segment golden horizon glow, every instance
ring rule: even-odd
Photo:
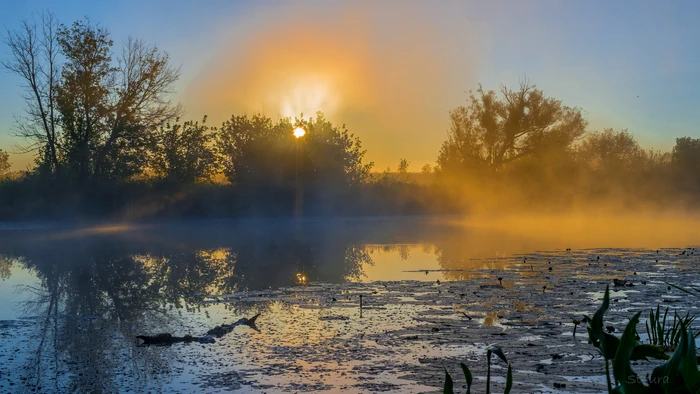
[[[298,127],[294,130],[293,134],[297,139],[303,137],[306,133],[306,132],[303,128],[299,127]]]

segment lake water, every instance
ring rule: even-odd
[[[576,341],[567,341],[571,315],[593,312],[606,282],[617,276],[649,281],[648,291],[619,292],[623,312],[671,299],[661,277],[690,285],[696,278],[695,252],[692,248],[700,242],[695,219],[683,218],[577,217],[502,218],[498,220],[418,219],[307,220],[186,222],[132,225],[119,224],[95,226],[0,225],[0,359],[0,391],[83,392],[196,392],[201,390],[226,392],[331,391],[356,392],[396,391],[419,392],[440,390],[442,364],[467,359],[482,365],[484,350],[498,334],[512,348],[556,336],[573,361],[596,350]],[[134,336],[164,333],[201,335],[213,327],[262,313],[256,330],[244,326],[210,344],[176,344],[170,347],[139,347]],[[571,390],[595,392],[601,386],[599,364],[588,364],[573,377],[563,371],[549,373],[568,381]],[[538,360],[521,360],[521,383],[540,390],[542,385],[525,372],[527,363]],[[674,308],[696,308],[686,300],[672,304]],[[359,307],[359,294],[365,295],[362,312]],[[512,323],[519,320],[532,322],[531,326]],[[557,329],[546,326],[557,321]]]

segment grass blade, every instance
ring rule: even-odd
[[[631,369],[630,360],[635,347],[636,337],[636,328],[641,312],[639,312],[630,320],[623,333],[613,361],[613,375],[622,387],[622,392],[627,393],[637,392],[642,385],[639,380],[638,375]]]
[[[453,381],[450,375],[445,368],[445,380],[443,389],[443,393],[446,394],[454,394],[453,387]]]
[[[677,285],[671,283],[665,282],[666,284],[683,292],[690,295],[697,296],[700,294],[700,289],[694,288],[691,287],[691,289],[695,291],[695,293],[688,290]]]
[[[668,306],[665,310],[660,331],[661,340],[662,344],[666,343],[670,344],[668,340],[668,336],[666,332],[665,331],[667,319],[667,315],[669,310]]]
[[[494,346],[492,349],[493,354],[496,354],[504,363],[508,363],[507,359],[501,348],[497,346]]]
[[[510,363],[509,362],[508,366],[506,382],[506,386],[505,389],[504,394],[509,394],[512,388],[513,384],[512,371],[512,367]]]
[[[686,329],[683,329],[681,334],[682,342],[685,342],[685,348],[684,357],[682,361],[683,367],[681,372],[687,387],[691,392],[696,393],[700,390],[700,373],[698,370],[698,366],[696,356],[696,351],[694,337],[690,328]]]
[[[655,345],[649,344],[637,344],[634,348],[631,354],[630,359],[632,361],[636,361],[643,360],[648,361],[649,358],[654,359],[663,360],[667,360],[669,357],[664,351],[663,349]]]
[[[462,363],[460,365],[463,371],[467,384],[467,394],[471,394],[470,387],[471,389],[472,381],[472,375],[469,369],[466,364]]]
[[[609,308],[610,302],[609,290],[609,286],[606,286],[602,305],[595,313],[589,325],[588,330],[589,334],[589,338],[594,345],[598,346],[601,351],[605,353],[604,345],[603,320],[604,315],[606,314]]]

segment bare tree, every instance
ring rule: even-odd
[[[5,41],[10,49],[11,55],[10,59],[2,62],[2,66],[22,79],[23,97],[26,103],[25,116],[17,117],[16,134],[27,139],[30,144],[20,149],[25,152],[37,150],[41,152],[40,161],[54,171],[58,166],[59,160],[57,132],[57,112],[55,108],[55,87],[59,76],[57,34],[58,22],[54,15],[48,12],[41,15],[39,25],[32,19],[24,20],[17,31],[8,30]]]
[[[148,140],[148,135],[168,123],[175,120],[182,112],[181,106],[172,103],[168,97],[174,92],[173,85],[179,78],[180,69],[171,66],[169,55],[154,46],[149,46],[140,39],[129,38],[123,47],[121,56],[118,61],[116,80],[117,86],[112,96],[114,100],[110,113],[109,130],[104,144],[98,152],[96,171],[103,173],[110,170],[118,159],[117,146],[124,146],[137,151],[146,146],[142,143]],[[119,144],[120,140],[127,144]]]
[[[181,107],[172,103],[169,98],[173,92],[173,86],[179,77],[179,69],[171,66],[169,56],[154,46],[149,46],[139,39],[129,39],[124,45],[120,54],[113,62],[112,41],[106,28],[92,24],[89,20],[75,22],[71,26],[60,25],[52,13],[41,15],[41,24],[32,19],[24,20],[17,31],[8,30],[6,41],[12,56],[1,65],[22,79],[23,97],[26,101],[25,115],[17,118],[16,133],[27,141],[27,145],[20,148],[22,152],[39,151],[38,162],[52,173],[61,168],[85,181],[90,177],[124,178],[145,169],[152,134],[167,122],[172,121],[182,112]]]

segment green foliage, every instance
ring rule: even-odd
[[[685,293],[693,296],[698,297],[700,296],[700,289],[692,287],[691,286],[690,290],[686,289],[674,284],[666,282],[669,286],[673,287]]]
[[[212,146],[213,136],[210,129],[206,124],[206,116],[201,123],[189,121],[180,124],[166,125],[161,127],[154,140],[152,165],[157,175],[162,178],[175,181],[184,184],[189,184],[210,179],[216,169],[216,157]]]
[[[13,264],[13,260],[6,256],[4,256],[0,255],[0,280],[5,280],[10,278],[11,274],[11,269]]]
[[[513,383],[512,372],[512,367],[500,347],[494,347],[487,350],[487,372],[486,393],[490,394],[491,362],[491,355],[494,354],[498,356],[502,361],[508,365],[504,394],[509,394],[512,388]],[[471,394],[471,388],[473,381],[471,372],[466,364],[460,363],[467,385],[467,394]],[[446,369],[445,372],[445,382],[443,390],[444,394],[453,394],[453,381]]]
[[[603,332],[602,320],[609,307],[609,288],[606,289],[602,305],[596,312],[589,328],[589,337],[594,346],[598,347],[605,359],[609,393],[697,393],[700,389],[700,373],[697,362],[694,335],[690,327],[692,320],[688,315],[682,319],[675,316],[674,323],[669,327],[665,325],[667,310],[662,317],[660,307],[651,312],[647,327],[656,327],[656,336],[649,340],[673,344],[674,338],[678,337],[678,345],[670,360],[660,346],[638,343],[636,328],[641,312],[633,316],[619,339]],[[655,368],[648,381],[649,385],[645,385],[631,367],[631,361],[649,359],[669,360]],[[615,386],[613,387],[609,374],[609,361],[612,361]]]
[[[676,144],[673,149],[671,159],[673,167],[680,181],[694,183],[697,187],[698,179],[698,174],[700,174],[700,138],[683,137],[683,138],[676,138]]]
[[[451,123],[448,140],[442,145],[438,159],[438,164],[442,171],[459,172],[484,169],[499,170],[506,164],[520,159],[542,155],[546,152],[568,149],[575,140],[584,134],[586,123],[579,109],[564,106],[560,101],[547,96],[533,85],[524,82],[517,91],[502,87],[500,97],[493,91],[486,91],[480,86],[475,93],[471,93],[469,104],[453,110],[450,114]]]
[[[631,368],[630,362],[636,343],[637,334],[635,329],[639,319],[641,312],[634,315],[626,327],[618,344],[613,361],[613,375],[616,382],[621,386],[621,392],[628,393],[637,392],[641,392],[642,384],[639,380],[638,376]]]
[[[407,174],[409,165],[410,164],[408,160],[401,158],[399,164],[397,168],[397,172],[400,174]]]
[[[26,92],[26,118],[18,118],[17,130],[28,142],[27,150],[37,150],[38,170],[56,179],[76,181],[83,187],[88,181],[124,180],[146,169],[150,137],[164,123],[175,118],[180,110],[166,99],[172,92],[172,86],[179,76],[178,70],[171,67],[168,55],[146,45],[140,40],[127,40],[118,57],[113,54],[113,42],[106,28],[84,21],[76,21],[71,26],[59,25],[51,13],[42,17],[42,28],[25,22],[21,31],[11,33],[8,41],[12,54],[12,60],[2,63],[7,69],[23,79]],[[61,64],[57,60],[60,55],[63,60]]]
[[[650,379],[650,387],[654,392],[673,393],[697,393],[700,388],[700,374],[698,368],[694,337],[692,330],[688,328],[682,330],[679,345],[670,359],[663,364],[655,368]]]
[[[617,176],[627,174],[634,171],[639,171],[644,169],[644,161],[646,158],[646,154],[632,135],[626,130],[622,130],[617,132],[612,129],[606,129],[601,133],[592,133],[588,135],[577,150],[577,154],[580,160],[593,170]]]
[[[657,345],[670,350],[674,350],[679,343],[683,331],[689,327],[697,316],[692,316],[687,312],[684,318],[679,316],[674,312],[673,320],[668,326],[667,319],[669,308],[667,307],[662,316],[659,305],[656,309],[651,311],[646,326],[650,344]]]
[[[276,122],[262,115],[246,116],[234,116],[223,124],[217,133],[216,146],[224,174],[235,187],[247,196],[248,200],[263,205],[287,207],[298,186],[302,189],[305,205],[318,209],[331,209],[368,182],[372,163],[363,163],[364,151],[358,138],[349,133],[347,129],[335,126],[319,112],[316,117],[292,123],[290,119],[281,119]],[[295,138],[292,131],[297,127],[305,128],[306,133],[302,138]]]
[[[469,369],[466,364],[462,363],[460,363],[462,370],[466,380],[467,386],[467,394],[471,394],[472,379],[472,375],[470,370]]]
[[[9,171],[11,167],[11,165],[9,161],[9,154],[1,149],[0,150],[0,179],[4,177]]]
[[[453,381],[446,369],[445,371],[445,380],[444,384],[443,391],[446,394],[452,394],[454,393],[453,388]]]

